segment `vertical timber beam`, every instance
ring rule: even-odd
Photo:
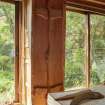
[[[32,72],[32,76],[31,74],[32,78],[32,105],[46,105],[47,103],[46,101],[48,89],[47,90],[48,84],[47,80],[48,63],[48,13],[47,4],[47,0],[33,0],[32,3],[32,28],[31,45],[31,56]]]
[[[85,67],[86,75],[85,73],[86,77],[86,87],[89,88],[90,86],[90,73],[91,65],[90,61],[91,63],[90,59],[91,55],[90,57],[90,48],[91,44],[90,37],[90,14],[87,13],[86,16],[86,22],[85,27],[86,25],[85,30],[86,28],[85,42]]]
[[[24,4],[25,4],[25,8],[24,13],[25,11],[24,15],[25,13],[25,25],[24,23],[25,27],[24,26],[25,30],[25,35],[24,40],[25,38],[25,44],[24,42],[25,46],[24,45],[25,48],[25,53],[24,51],[25,55],[24,54],[25,58],[25,61],[24,59],[25,63],[25,99],[26,103],[25,101],[26,104],[24,105],[31,105],[31,50],[30,52],[31,48],[31,23],[32,9],[32,0],[26,0]]]
[[[47,96],[48,92],[54,92],[63,91],[64,87],[63,85],[64,77],[64,57],[65,59],[64,52],[65,52],[64,45],[65,34],[64,33],[65,28],[64,21],[64,9],[63,4],[64,4],[63,0],[55,0],[57,1],[49,0],[41,0],[43,1],[37,0],[33,0],[32,3],[32,26],[31,45],[31,54],[32,78],[32,105],[47,105]]]
[[[24,54],[25,56],[24,51],[24,40],[25,42],[24,38],[25,34],[24,23],[24,2],[22,1],[23,2],[19,1],[15,1],[15,13],[16,11],[15,16],[15,53],[16,51],[15,56],[15,100],[14,105],[26,105],[25,102],[26,102],[25,97],[25,80],[24,75],[25,77],[24,69],[25,71],[24,62]]]
[[[65,62],[64,64],[65,54],[65,23],[64,25],[65,18],[65,14],[63,14],[67,11],[64,11],[64,4],[63,0],[59,0],[53,1],[54,0],[49,0],[48,4],[49,16],[49,54],[48,71],[48,76],[49,92],[54,92],[63,91],[64,89],[64,68]]]
[[[19,49],[20,53],[20,72],[19,76],[20,82],[20,87],[19,89],[20,93],[19,95],[20,105],[31,105],[31,52],[30,50],[31,42],[30,38],[31,40],[31,14],[32,14],[31,12],[32,8],[31,4],[32,4],[31,0],[24,0],[21,2],[21,6],[20,11],[21,9],[20,16],[20,29],[21,27],[20,32],[20,44],[19,42],[20,47],[19,45],[20,51]]]
[[[21,1],[20,0],[19,7],[19,20],[20,18],[19,23],[19,30],[20,28],[19,32],[20,30],[19,37],[19,99],[20,105],[26,105],[25,92],[25,88],[26,90],[25,85],[25,1],[24,3],[25,0]]]

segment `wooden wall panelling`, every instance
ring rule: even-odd
[[[31,46],[32,50],[32,78],[35,82],[32,83],[33,87],[34,86],[33,88],[42,86],[46,86],[47,84],[47,65],[46,56],[46,52],[48,49],[48,13],[46,8],[36,8],[36,9],[32,11],[32,39],[31,37],[32,41],[32,48]],[[40,2],[39,2],[40,4],[42,3]],[[34,0],[36,1],[38,0]]]
[[[64,18],[63,7],[63,3],[60,8],[58,5],[58,7],[57,9],[57,4],[56,7],[52,6],[50,7],[52,8],[49,8],[49,58],[48,67],[49,85],[50,87],[55,85],[55,88],[62,86],[62,88],[60,87],[59,91],[63,91],[64,73],[64,58],[65,60],[64,53],[65,49],[64,48],[64,44],[65,46],[64,41],[65,37],[64,32]],[[55,92],[58,91],[58,90],[58,89],[56,90],[57,89],[54,89]],[[50,3],[53,5],[53,3],[53,2]],[[53,89],[53,88],[51,89],[52,91]],[[56,3],[54,4],[55,6]],[[59,5],[59,1],[58,4]]]
[[[43,0],[41,1],[37,0],[33,0],[32,4],[32,27],[31,46],[31,55],[32,73],[32,104],[35,105],[46,105],[47,103],[47,96],[48,92],[53,92],[62,91],[63,89],[64,71],[64,17],[63,4],[63,0],[56,0],[55,2],[50,0]]]
[[[48,66],[47,68],[48,62],[48,52],[47,54],[48,48],[48,15],[47,4],[47,0],[43,0],[41,1],[37,0],[33,0],[32,5],[33,3],[32,10],[32,28],[31,45],[31,56],[32,72],[32,104],[35,105],[46,105],[47,89],[48,84],[47,81],[47,72]]]

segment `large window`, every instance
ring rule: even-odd
[[[92,75],[91,81],[92,79],[91,83],[91,86],[94,86],[101,83],[105,82],[105,18],[104,16],[94,15],[90,15],[91,23],[91,56],[92,54],[91,63],[92,67],[91,70],[92,74],[91,77]]]
[[[2,105],[11,104],[13,101],[15,97],[15,69],[14,59],[15,47],[14,33],[15,31],[15,5],[10,4],[8,3],[0,2],[0,105]]]
[[[84,29],[83,31],[84,27],[85,16],[81,14],[73,12],[67,12],[66,15],[66,52],[65,69],[65,87],[68,88],[79,87],[83,87],[84,85],[84,79],[85,81],[84,74]]]
[[[66,32],[65,51],[65,89],[72,88],[80,88],[92,86],[92,87],[102,83],[105,81],[105,59],[105,18],[104,16],[86,13],[82,14],[75,12],[67,11],[66,14]]]

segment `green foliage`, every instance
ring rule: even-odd
[[[14,25],[15,17],[15,6],[7,3],[0,2],[0,104],[3,104],[7,102],[7,101],[11,101],[12,100],[13,102],[14,94],[14,71],[13,73],[14,65],[14,54],[13,56],[14,48],[14,37],[15,23]]]
[[[94,70],[94,72],[93,70],[91,74],[93,75],[91,75],[92,83],[91,85],[94,86],[95,84],[95,86],[99,84],[100,82],[100,77],[99,79],[98,75],[96,71],[98,70]]]
[[[13,72],[6,71],[4,72],[5,71],[0,71],[0,79],[1,77],[0,82],[0,93],[7,92],[11,90],[11,86],[13,86],[14,82],[13,81],[14,77],[13,79],[14,75],[13,77]]]
[[[13,71],[0,71],[0,104],[6,103],[13,100],[14,98],[14,75]]]
[[[7,70],[7,71],[12,69],[13,67],[13,56],[12,52],[13,54],[14,44],[14,39],[13,41],[14,37],[14,27],[15,29],[14,24],[14,22],[15,18],[14,20],[15,13],[14,15],[15,11],[14,6],[9,4],[6,4],[2,2],[1,4],[0,2],[0,69],[3,70]]]
[[[84,48],[83,50],[84,42],[83,44],[84,38],[84,34],[83,29],[84,25],[83,25],[84,21],[84,17],[83,15],[70,12],[71,13],[67,12],[66,23],[66,30],[67,28],[66,33],[66,54],[65,69],[65,87],[68,88],[77,87],[77,86],[79,87],[84,85],[84,69],[83,71],[84,67],[83,67],[84,65]],[[83,23],[81,23],[82,21]]]
[[[85,19],[86,19],[85,15],[77,13],[71,12],[71,11],[66,13],[66,44],[65,42],[66,47],[65,54],[66,52],[65,69],[65,88],[82,87],[84,86],[85,82],[85,72],[84,68],[85,46],[85,42],[84,42],[86,30],[85,29]],[[96,15],[91,15],[91,68],[91,86],[95,86],[105,81],[105,18],[104,16]]]

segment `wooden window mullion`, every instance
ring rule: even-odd
[[[15,4],[15,101],[18,102],[19,102],[19,90],[18,92],[19,88],[19,4],[17,1]]]
[[[90,15],[88,12],[86,15],[86,20],[85,27],[86,25],[85,30],[86,30],[85,39],[85,67],[86,75],[85,73],[86,77],[86,86],[87,88],[90,87],[90,74],[91,76],[90,71],[91,67],[90,58],[91,57],[90,54],[90,44],[91,46],[90,41]]]

